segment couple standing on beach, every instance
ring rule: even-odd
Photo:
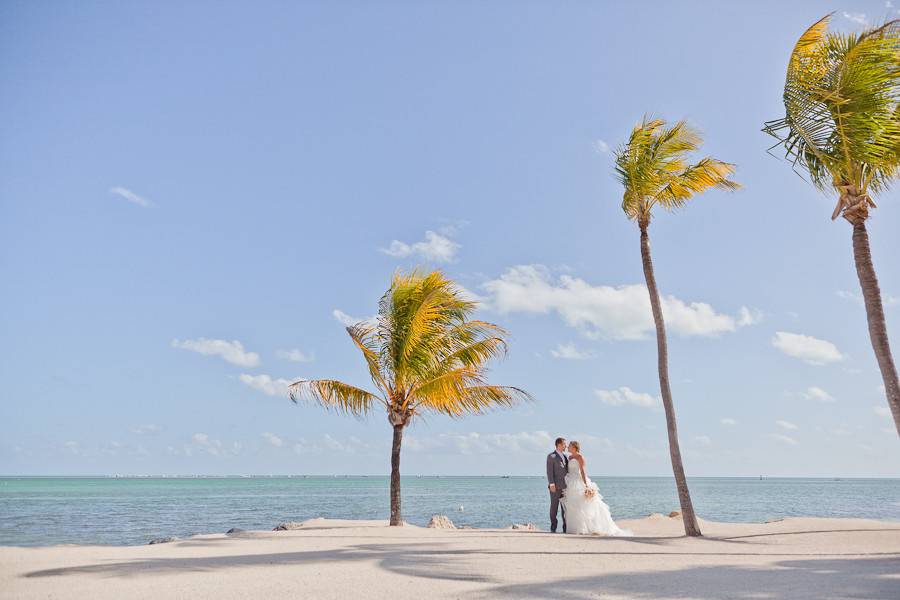
[[[585,460],[580,451],[580,444],[576,441],[572,441],[567,444],[565,439],[560,437],[555,440],[556,449],[547,456],[547,476],[550,495],[550,510],[551,532],[556,533],[558,525],[558,512],[562,508],[562,533],[587,535],[630,536],[631,532],[619,528],[613,520],[608,506],[604,503],[596,484],[587,477],[585,469]]]

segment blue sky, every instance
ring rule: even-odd
[[[670,469],[635,225],[623,217],[610,151],[646,111],[669,119],[688,118],[706,133],[706,152],[736,164],[743,191],[707,193],[678,215],[658,215],[651,227],[652,250],[669,321],[671,375],[688,475],[900,476],[900,453],[869,341],[851,254],[849,225],[828,220],[834,204],[766,151],[762,122],[782,115],[781,92],[787,57],[799,33],[825,13],[835,9],[834,27],[853,28],[897,11],[881,2],[639,3],[586,2],[390,3],[4,3],[0,8],[0,254],[2,348],[0,352],[0,474],[160,473],[388,473],[389,427],[381,414],[359,422],[285,400],[284,379],[331,376],[366,385],[365,370],[339,320],[371,315],[395,268],[440,267],[485,302],[479,315],[511,330],[510,356],[491,371],[495,381],[529,389],[536,404],[459,422],[434,416],[406,433],[404,474],[541,474],[542,457],[557,434],[581,439],[593,475],[668,475]],[[880,198],[869,229],[896,353],[900,343],[900,207],[895,190]]]

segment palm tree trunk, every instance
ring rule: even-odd
[[[899,436],[900,434],[900,382],[898,382],[898,373],[891,353],[879,285],[872,261],[868,237],[864,219],[853,221],[853,248],[855,263],[865,305],[870,339],[883,379],[887,399]]]
[[[401,510],[400,458],[401,446],[404,425],[401,424],[393,426],[393,438],[391,460],[390,495],[390,526],[399,526],[403,525]]]
[[[649,292],[652,311],[655,323],[658,351],[658,370],[661,394],[666,418],[671,462],[679,498],[685,532],[689,536],[702,536],[695,514],[685,476],[678,439],[676,419],[669,381],[666,330],[653,268],[647,230],[648,223],[640,223],[641,253],[646,284]]]

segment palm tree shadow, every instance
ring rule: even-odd
[[[867,558],[784,560],[769,566],[747,566],[735,565],[699,566],[662,572],[640,571],[584,577],[556,579],[548,582],[498,586],[488,591],[490,597],[523,599],[552,597],[556,600],[579,600],[607,596],[659,600],[690,598],[704,600],[759,600],[810,600],[864,598],[871,600],[895,600],[900,597],[900,580],[895,576],[900,570],[900,556],[889,558]]]
[[[496,582],[493,578],[479,574],[476,562],[479,552],[466,550],[436,549],[434,544],[377,544],[359,545],[344,549],[321,551],[306,551],[260,554],[230,555],[210,557],[162,558],[99,563],[34,571],[23,574],[25,578],[57,577],[84,574],[92,574],[107,577],[139,577],[171,573],[200,572],[212,572],[217,570],[259,566],[292,566],[327,563],[350,563],[354,561],[373,561],[385,570],[402,575],[433,579],[489,583]]]
[[[480,583],[496,586],[480,592],[501,598],[554,598],[558,600],[577,600],[596,597],[598,593],[641,599],[665,600],[688,597],[709,600],[724,598],[736,600],[819,600],[825,598],[865,598],[876,600],[900,598],[900,556],[891,552],[881,556],[857,556],[845,558],[787,558],[773,565],[751,566],[729,565],[691,567],[666,571],[637,571],[584,577],[560,578],[555,570],[552,578],[537,583],[503,584],[486,572],[490,563],[482,560],[487,556],[546,555],[556,558],[555,565],[571,556],[592,556],[601,561],[604,556],[645,558],[651,555],[672,557],[697,556],[723,557],[722,553],[690,551],[629,552],[609,548],[583,551],[559,552],[456,549],[431,543],[363,544],[335,550],[233,555],[189,558],[171,557],[92,564],[28,572],[23,577],[36,578],[91,574],[107,577],[144,577],[169,573],[206,572],[255,566],[284,567],[332,563],[351,568],[355,561],[373,563],[387,572],[408,577]],[[736,552],[732,556],[756,556],[756,553]]]

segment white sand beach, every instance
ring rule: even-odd
[[[683,538],[681,520],[658,515],[620,523],[635,532],[635,538],[610,538],[553,534],[537,531],[490,529],[441,530],[409,526],[391,529],[382,521],[310,520],[297,530],[205,535],[158,545],[122,547],[104,546],[0,547],[0,598],[76,598],[93,599],[150,598],[324,598],[430,598],[685,599],[900,599],[900,523],[850,519],[792,518],[765,524],[703,523],[704,538]]]

